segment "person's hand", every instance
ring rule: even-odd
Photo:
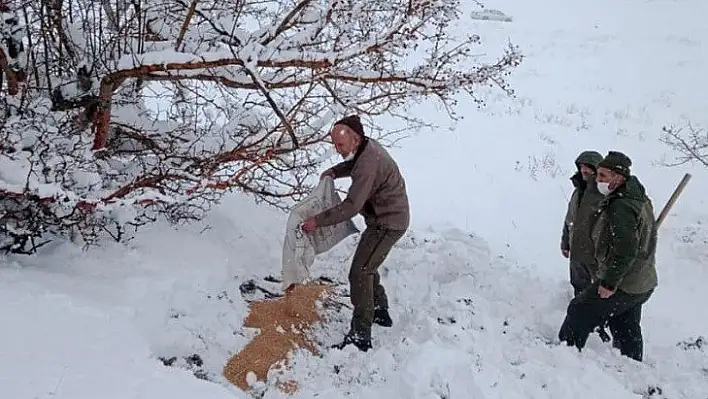
[[[324,179],[325,177],[329,177],[333,179],[335,178],[334,170],[333,172],[331,169],[326,169],[320,176],[320,180]]]
[[[598,294],[602,299],[606,299],[610,297],[614,294],[614,291],[608,289],[601,285],[599,285],[598,288]]]
[[[316,230],[317,226],[317,224],[314,217],[308,219],[303,223],[301,227],[303,231],[308,232],[312,232]]]

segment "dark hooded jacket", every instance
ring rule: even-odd
[[[569,202],[563,225],[561,241],[561,248],[570,251],[570,260],[586,264],[595,263],[594,256],[594,246],[590,238],[592,226],[594,225],[599,202],[604,198],[597,188],[595,180],[586,183],[580,172],[580,164],[585,164],[596,169],[598,163],[603,159],[600,153],[593,151],[584,151],[576,158],[575,163],[578,170],[570,179],[575,187]]]

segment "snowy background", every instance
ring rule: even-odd
[[[386,262],[383,279],[389,294],[395,326],[390,330],[374,327],[374,350],[364,354],[351,350],[326,352],[322,358],[297,354],[291,374],[302,386],[296,397],[366,397],[389,394],[400,398],[708,398],[708,356],[700,336],[708,336],[708,319],[703,305],[708,299],[708,210],[707,170],[691,166],[668,168],[659,163],[674,156],[659,140],[662,125],[692,122],[708,126],[705,103],[708,63],[708,2],[697,0],[534,2],[503,0],[484,3],[513,17],[513,22],[481,21],[457,29],[479,33],[489,49],[500,48],[510,38],[527,57],[511,79],[518,98],[490,98],[486,108],[461,107],[462,122],[450,126],[442,111],[423,104],[414,111],[449,128],[412,136],[393,150],[408,181],[414,225]],[[286,214],[254,205],[250,198],[234,194],[203,222],[179,230],[154,224],[126,246],[110,245],[84,252],[66,243],[44,247],[39,257],[0,257],[0,385],[3,399],[63,398],[228,398],[249,397],[220,376],[225,361],[247,343],[254,332],[240,328],[247,309],[239,285],[279,273]],[[565,259],[560,256],[559,242],[575,155],[585,149],[625,151],[634,161],[633,171],[646,185],[658,213],[685,172],[694,176],[660,231],[658,257],[659,287],[644,311],[645,362],[641,365],[622,357],[593,335],[583,353],[553,343],[571,293]],[[315,274],[344,282],[357,237],[352,237],[316,262]],[[350,314],[346,308],[338,319],[317,333],[326,345],[342,338]],[[265,387],[260,393],[269,399],[282,396],[277,389]],[[170,368],[159,359],[175,358]]]

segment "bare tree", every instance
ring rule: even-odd
[[[107,232],[120,241],[128,227],[150,222],[162,215],[177,223],[201,218],[226,190],[237,189],[253,194],[258,200],[280,207],[310,191],[305,179],[318,168],[317,158],[332,120],[346,113],[358,113],[374,132],[373,117],[393,114],[412,128],[428,125],[425,119],[405,111],[409,103],[428,98],[441,102],[452,117],[460,93],[482,104],[475,90],[486,85],[513,94],[504,78],[523,60],[521,54],[510,44],[494,63],[473,62],[472,50],[481,42],[479,36],[453,37],[449,31],[463,11],[458,0],[70,0],[2,1],[0,68],[6,94],[1,103],[6,117],[0,125],[0,248],[20,252],[33,252],[40,238],[79,233],[87,243]]]
[[[708,130],[695,126],[689,122],[685,127],[679,127],[671,126],[663,128],[663,134],[660,140],[671,148],[678,154],[673,162],[664,163],[669,166],[676,166],[692,162],[697,162],[708,168]]]

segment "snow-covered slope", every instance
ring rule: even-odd
[[[493,98],[482,113],[473,105],[460,109],[466,119],[452,131],[414,137],[394,150],[409,183],[415,227],[392,253],[383,276],[396,325],[390,330],[374,327],[374,352],[328,351],[323,358],[298,355],[292,372],[302,387],[298,397],[366,397],[383,393],[405,398],[626,398],[651,397],[708,399],[708,358],[697,337],[708,336],[708,321],[702,304],[708,302],[708,250],[707,171],[697,168],[665,168],[654,164],[668,149],[656,140],[663,124],[680,123],[685,117],[708,126],[703,97],[708,85],[701,77],[708,65],[708,27],[704,20],[708,5],[703,1],[639,1],[525,2],[503,0],[485,3],[513,17],[513,22],[478,21],[459,30],[479,32],[487,42],[501,44],[510,37],[528,56],[513,80],[519,99]],[[67,244],[46,247],[38,257],[0,257],[0,384],[3,398],[228,398],[248,396],[224,381],[220,374],[225,361],[248,342],[251,333],[240,328],[247,309],[238,286],[252,278],[264,287],[263,276],[278,274],[285,216],[235,194],[203,223],[178,230],[153,225],[125,247],[114,244],[84,252]],[[594,335],[583,353],[553,343],[570,295],[566,262],[558,253],[561,220],[570,188],[568,179],[576,153],[587,148],[624,150],[635,162],[634,170],[649,190],[658,212],[685,171],[695,176],[662,228],[658,258],[660,286],[644,310],[645,362],[640,365],[621,357]],[[317,260],[315,272],[345,282],[355,236]],[[349,315],[345,307],[338,320],[317,332],[325,344],[342,338]],[[443,121],[443,111],[423,106],[415,112],[425,112],[431,121]],[[173,367],[165,367],[158,358],[174,358]],[[264,397],[278,397],[277,389],[269,389]]]
[[[225,361],[248,342],[251,333],[240,328],[247,306],[238,286],[252,278],[259,286],[269,287],[262,277],[277,273],[284,215],[253,205],[248,198],[235,196],[207,220],[210,228],[201,233],[202,225],[176,231],[155,225],[128,249],[115,245],[84,253],[67,245],[50,248],[39,258],[11,263],[0,271],[1,318],[5,327],[0,334],[3,361],[0,371],[3,389],[12,398],[172,397],[245,397],[220,376]],[[663,320],[647,319],[647,361],[643,366],[625,359],[593,335],[584,353],[553,343],[570,292],[564,284],[549,282],[492,254],[482,239],[459,230],[412,231],[395,250],[383,273],[396,323],[390,331],[374,327],[374,350],[364,355],[354,350],[326,351],[323,359],[302,353],[295,357],[292,375],[303,387],[296,397],[366,397],[388,393],[395,397],[582,398],[596,398],[600,386],[606,398],[632,398],[656,385],[669,397],[700,398],[707,390],[705,351],[677,347]],[[346,282],[348,262],[357,237],[352,237],[316,262],[315,273]],[[335,321],[316,331],[323,345],[335,343],[346,330],[350,312],[345,307]],[[163,366],[159,358],[178,357],[172,368]],[[217,383],[211,385],[189,375],[187,371]],[[279,397],[278,389],[270,388],[264,397]],[[195,353],[204,364],[186,362]]]
[[[708,2],[697,0],[670,1],[666,0],[617,2],[606,0],[568,2],[559,0],[533,1],[496,0],[483,3],[513,16],[514,22],[475,21],[471,26],[458,26],[458,34],[479,33],[490,50],[482,56],[493,58],[508,39],[522,48],[526,58],[510,79],[518,98],[511,100],[496,92],[489,100],[485,109],[479,110],[472,104],[457,113],[463,118],[451,132],[443,129],[402,142],[395,152],[407,174],[413,203],[417,210],[412,222],[421,227],[444,222],[483,235],[495,249],[547,270],[549,260],[557,259],[558,247],[554,241],[530,239],[529,231],[540,237],[558,236],[564,206],[571,193],[570,177],[574,158],[584,149],[594,149],[604,154],[611,149],[626,152],[634,162],[633,172],[645,183],[658,208],[664,204],[685,172],[693,171],[694,179],[675,208],[678,215],[706,206],[708,169],[700,167],[667,168],[657,164],[665,156],[671,159],[669,148],[658,141],[663,125],[682,124],[689,120],[708,128],[705,100],[708,84],[704,76],[708,66],[708,28],[702,15],[708,15]],[[448,126],[445,111],[424,105],[412,111],[444,126]],[[678,226],[685,223],[671,216],[666,226]]]

